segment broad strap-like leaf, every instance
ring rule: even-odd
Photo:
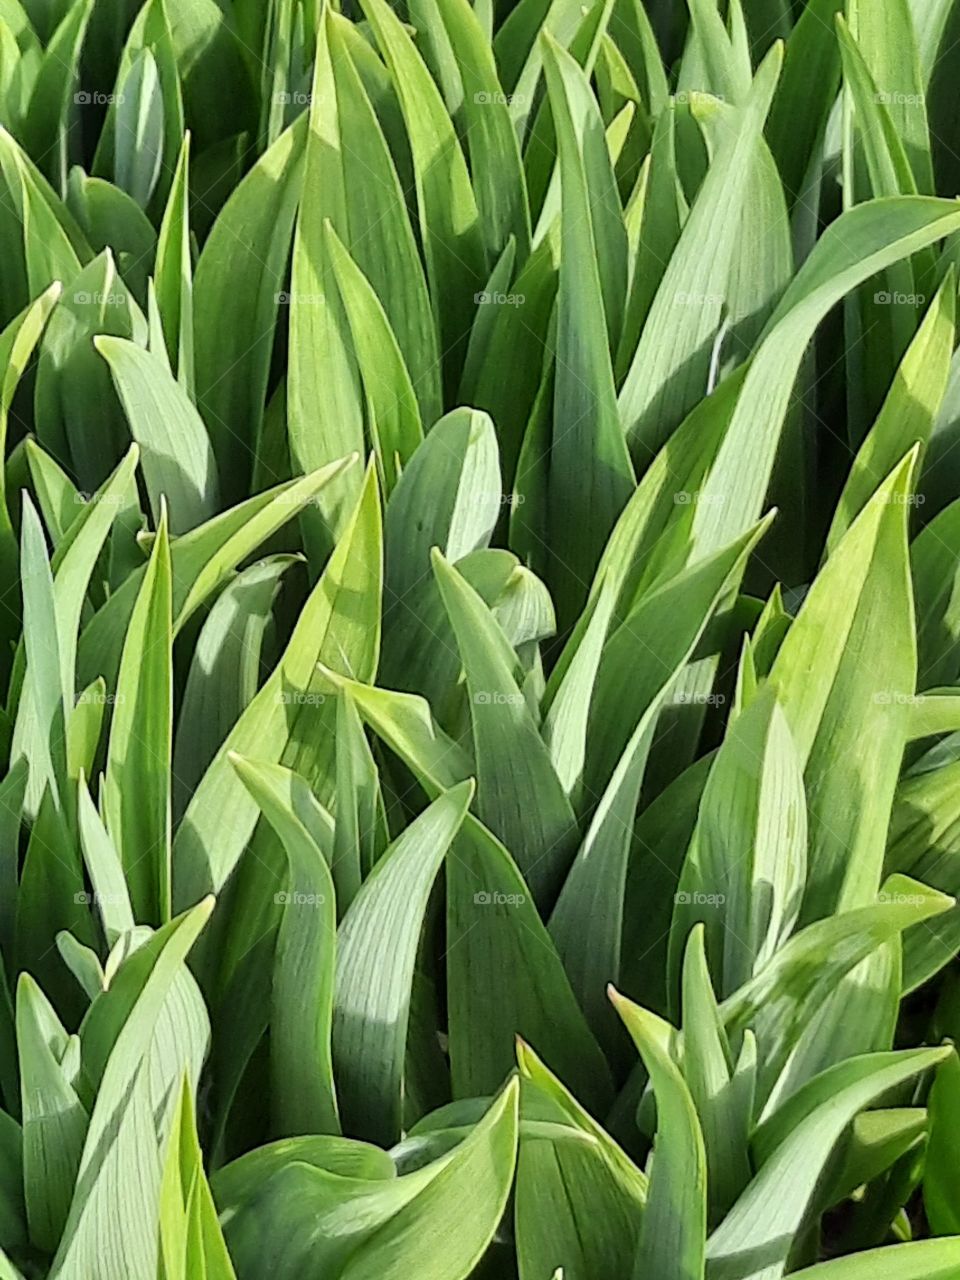
[[[122,338],[98,337],[94,343],[110,368],[129,421],[131,434],[143,450],[143,469],[155,519],[159,519],[160,499],[165,498],[169,506],[171,534],[184,534],[215,514],[219,505],[219,484],[216,462],[206,428],[185,392],[157,356]]]
[[[435,1161],[401,1178],[341,1176],[289,1157],[273,1176],[256,1184],[249,1198],[236,1207],[226,1230],[227,1244],[242,1275],[258,1266],[268,1251],[276,1280],[300,1280],[306,1268],[322,1267],[326,1274],[339,1280],[405,1280],[415,1269],[419,1280],[466,1280],[490,1243],[506,1204],[514,1173],[518,1123],[518,1085],[515,1078],[492,1104],[484,1117],[463,1142]],[[457,1223],[457,1229],[430,1236],[430,1248],[424,1249],[424,1223]]]
[[[943,1061],[951,1049],[928,1049],[871,1055],[851,1059],[811,1083],[792,1099],[790,1116],[772,1119],[769,1140],[761,1136],[760,1170],[708,1242],[707,1275],[712,1280],[778,1280],[784,1274],[791,1245],[801,1227],[807,1206],[833,1147],[857,1113],[886,1090]]]
[[[230,760],[284,846],[289,866],[288,888],[275,895],[282,908],[272,975],[270,1033],[272,1082],[274,1090],[274,1130],[281,1135],[340,1131],[331,1052],[335,954],[336,896],[329,865],[332,857],[332,823],[300,777],[276,764],[258,764],[233,754]],[[306,1000],[312,1015],[306,1031],[300,1006]]]
[[[466,677],[478,778],[477,815],[510,849],[538,901],[551,901],[566,871],[576,834],[576,820],[516,679],[514,652],[481,598],[439,553],[434,554],[434,568],[439,589],[457,640]]]
[[[372,680],[378,661],[382,579],[382,538],[380,504],[375,472],[370,469],[354,514],[320,580],[307,601],[282,658],[225,740],[191,799],[174,841],[175,901],[192,902],[205,887],[222,885],[240,857],[254,829],[259,811],[228,760],[230,751],[269,763],[282,763],[301,772],[322,800],[329,800],[335,787],[334,730],[337,706],[327,679],[316,671],[318,661],[359,680]]]
[[[663,1276],[665,1280],[703,1280],[707,1206],[706,1193],[707,1168],[703,1137],[693,1100],[681,1073],[671,1057],[670,1043],[674,1028],[611,989],[611,997],[640,1054],[649,1075],[657,1106],[657,1128],[638,1252],[633,1271],[635,1280],[651,1275]]]
[[[623,281],[626,271],[626,236],[598,108],[582,72],[570,55],[547,38],[544,54],[548,88],[558,136],[562,190],[561,245],[557,315],[556,367],[547,502],[547,541],[551,565],[550,574],[563,625],[573,620],[597,565],[603,546],[635,484],[617,409],[610,346],[618,340],[623,311]]]
[[[104,784],[104,807],[107,828],[118,850],[129,886],[134,916],[139,923],[162,924],[171,917],[171,817],[170,772],[172,749],[173,688],[171,569],[166,517],[162,510],[159,530],[130,622],[121,660],[109,739]]]
[[[411,824],[385,852],[346,913],[338,931],[333,1040],[337,1086],[347,1131],[388,1145],[400,1137],[404,1091],[404,1062],[416,955],[432,886],[441,864],[463,822],[473,794],[473,785],[467,782],[443,794]],[[385,966],[383,946],[389,947],[390,963]]]
[[[681,876],[674,909],[671,943],[671,983],[674,988],[693,923],[703,923],[711,971],[722,998],[733,993],[762,968],[792,931],[798,917],[806,879],[806,802],[801,768],[784,713],[770,690],[764,690],[732,724],[716,758],[700,804],[699,818]]]

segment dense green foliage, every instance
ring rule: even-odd
[[[951,0],[413,0],[0,0],[0,829],[0,1280],[778,1280],[957,1280],[960,1260],[960,729],[960,373],[956,321],[960,220],[960,3]]]

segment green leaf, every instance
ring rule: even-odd
[[[0,953],[8,962],[14,951],[17,905],[17,890],[19,874],[19,840],[27,782],[27,764],[25,758],[14,762],[0,783]]]
[[[454,564],[468,554],[488,545],[501,508],[502,487],[494,425],[488,415],[461,407],[444,416],[434,425],[407,465],[389,502],[385,518],[387,602],[393,613],[410,599],[419,582],[430,573],[430,551],[436,546]]]
[[[115,255],[119,270],[135,297],[142,298],[147,292],[148,271],[153,265],[156,253],[157,233],[146,214],[127,193],[102,178],[88,176],[78,165],[70,171],[66,194],[67,208],[76,219],[81,231],[95,252],[101,252],[109,247]]]
[[[953,682],[960,673],[960,616],[955,581],[957,561],[956,547],[960,538],[960,504],[953,502],[943,510],[922,529],[911,545],[911,566],[916,605],[918,660],[918,687],[923,690]]]
[[[420,225],[429,282],[440,338],[440,349],[445,355],[445,385],[456,385],[462,363],[465,336],[475,299],[489,265],[484,252],[482,226],[468,168],[455,129],[434,81],[406,31],[385,0],[367,0],[362,6],[391,74],[405,122],[413,163]]]
[[[392,1180],[396,1173],[396,1167],[390,1155],[379,1148],[353,1139],[330,1135],[311,1135],[278,1140],[258,1147],[234,1160],[212,1174],[212,1185],[216,1201],[224,1215],[253,1197],[273,1175],[295,1161],[347,1178],[359,1178],[373,1181],[379,1179]]]
[[[713,0],[690,0],[691,24],[691,41],[688,45],[687,58],[694,49],[705,71],[705,83],[696,87],[707,89],[721,99],[739,105],[748,95],[752,77],[748,51],[729,34],[720,12]],[[682,68],[678,85],[681,90],[686,88]]]
[[[110,1280],[156,1275],[158,1239],[142,1229],[145,1221],[157,1222],[162,1168],[146,1058],[157,1029],[157,1021],[178,975],[183,975],[183,960],[213,907],[209,899],[165,927],[129,961],[137,966],[138,987],[125,990],[129,1002],[124,1009],[105,992],[100,1019],[88,1018],[82,1035],[85,1069],[92,1083],[99,1083],[67,1223],[51,1272],[59,1280],[80,1280],[94,1270]],[[175,1083],[181,1082],[186,1065],[175,1048],[170,1065],[172,1080],[164,1081],[162,1073],[155,1084],[171,1090],[171,1104],[176,1104]],[[118,1026],[107,1010],[123,1019]]]
[[[765,689],[732,724],[714,762],[700,805],[699,817],[680,879],[671,934],[671,971],[676,976],[693,923],[703,922],[710,969],[722,998],[732,994],[768,963],[796,925],[805,886],[807,813],[801,768],[786,719],[771,690]]]
[[[835,512],[827,542],[827,554],[834,550],[843,534],[899,460],[918,442],[926,446],[946,390],[955,339],[956,284],[954,270],[951,266],[899,368],[876,421],[856,457]]]
[[[202,1275],[205,1280],[237,1280],[226,1248],[206,1175],[197,1134],[194,1104],[189,1084],[185,1078],[177,1103],[164,1162],[159,1201],[160,1236],[160,1255],[164,1280],[185,1280],[194,1275]]]
[[[633,1274],[638,1279],[647,1275],[663,1276],[665,1280],[702,1280],[704,1273],[704,1245],[706,1234],[706,1159],[703,1136],[690,1092],[670,1054],[671,1026],[642,1008],[610,989],[611,997],[648,1070],[657,1105],[657,1126],[646,1206],[644,1211],[639,1246]]]
[[[67,1035],[49,1002],[28,974],[22,974],[18,984],[16,1025],[21,1084],[24,1192],[31,1240],[37,1248],[53,1253],[66,1223],[89,1118],[76,1092],[80,1041]]]
[[[344,910],[350,905],[363,880],[372,870],[382,855],[389,839],[378,770],[355,705],[349,695],[344,692],[339,699],[337,726],[335,824],[333,866],[341,887],[337,898]]]
[[[917,196],[875,200],[848,210],[831,223],[783,295],[749,367],[736,406],[695,511],[693,530],[693,554],[700,555],[730,536],[761,511],[796,374],[818,324],[844,295],[879,271],[960,228],[960,214],[953,204]]]
[[[222,886],[240,857],[256,825],[258,808],[229,762],[229,753],[234,752],[268,763],[283,763],[301,773],[323,801],[331,799],[335,786],[334,749],[336,707],[328,680],[317,672],[318,661],[361,680],[372,680],[378,661],[382,581],[382,537],[380,504],[375,472],[369,470],[356,510],[321,578],[304,607],[286,649],[276,668],[244,711],[223,743],[188,805],[174,842],[175,902],[193,902],[206,888]]]
[[[868,1183],[883,1176],[906,1154],[927,1147],[927,1110],[922,1107],[890,1107],[864,1112],[853,1122],[842,1164],[830,1188],[831,1203],[838,1203],[849,1197],[855,1197]]]
[[[302,510],[314,497],[319,489],[355,460],[347,458],[331,466],[267,490],[223,512],[171,543],[175,632],[179,633],[196,610],[226,581],[241,562]],[[102,673],[111,685],[115,682],[123,640],[146,569],[145,565],[130,573],[84,629],[78,653],[78,681],[83,685]]]
[[[358,27],[336,15],[330,7],[328,20],[346,204],[346,222],[334,221],[335,229],[380,299],[416,389],[424,424],[430,426],[442,413],[440,347],[422,259],[408,210],[407,194],[413,185],[402,113],[385,68]]]
[[[170,772],[173,705],[171,568],[166,519],[162,512],[157,536],[130,623],[122,654],[108,747],[104,787],[105,824],[119,852],[130,891],[134,917],[141,923],[164,923],[171,915],[171,825]]]
[[[346,1127],[359,1136],[389,1144],[400,1137],[404,1091],[404,1063],[416,953],[431,890],[441,864],[463,822],[473,794],[472,783],[465,783],[440,796],[386,851],[344,917],[338,933],[336,992],[333,1037],[337,1085]],[[383,965],[383,945],[389,945],[391,962]]]
[[[576,835],[576,819],[555,773],[524,696],[516,680],[514,653],[482,600],[438,551],[433,558],[435,575],[457,642],[466,676],[478,780],[477,812],[480,819],[511,851],[538,901],[551,901],[567,869]]]
[[[55,281],[72,281],[92,254],[73,218],[40,173],[6,130],[0,128],[0,168],[15,210],[15,226],[19,224],[28,297],[33,298],[45,291]]]
[[[166,348],[179,382],[192,398],[194,390],[194,326],[193,271],[191,255],[188,198],[189,194],[189,155],[190,135],[186,133],[159,233],[156,258],[155,279],[158,307],[162,318]],[[232,298],[232,322],[231,329],[236,322],[236,299]]]
[[[675,671],[697,644],[715,610],[737,579],[746,560],[768,526],[766,521],[720,552],[675,575],[643,594],[606,642],[600,662],[588,721],[583,790],[584,804],[603,791],[641,716],[661,691],[666,673]]]
[[[946,1235],[960,1231],[960,1219],[954,1189],[956,1185],[958,1158],[956,1144],[953,1138],[960,1101],[960,1062],[955,1053],[947,1057],[938,1067],[928,1105],[928,1121],[929,1135],[924,1166],[923,1199],[925,1212],[932,1231],[936,1235]]]
[[[232,753],[230,761],[283,844],[289,864],[289,888],[276,896],[283,906],[272,979],[270,1038],[274,1130],[283,1135],[341,1131],[331,1052],[331,1034],[334,1006],[334,969],[336,961],[336,899],[328,862],[333,851],[318,840],[318,806],[301,778],[279,766],[254,763]],[[312,1015],[305,1035],[303,1009],[305,1002]]]
[[[346,1178],[293,1160],[257,1188],[252,1197],[235,1211],[227,1228],[227,1241],[242,1275],[255,1269],[268,1251],[277,1280],[300,1280],[306,1267],[323,1269],[323,1274],[338,1280],[401,1280],[416,1272],[419,1280],[466,1280],[490,1243],[506,1205],[516,1158],[518,1087],[514,1079],[467,1138],[452,1151],[417,1171],[396,1179]],[[424,1223],[457,1222],[457,1229],[431,1238],[429,1250],[424,1250]]]
[[[702,925],[693,928],[684,957],[682,980],[682,1038],[681,1067],[701,1124],[707,1164],[708,1218],[711,1225],[721,1221],[751,1177],[748,1137],[751,1132],[755,1062],[750,1059],[756,1045],[751,1033],[744,1034],[739,1061],[735,1064],[716,1000],[707,962]]]
[[[892,0],[880,10],[859,0],[849,0],[848,13],[852,32],[857,40],[897,134],[900,138],[921,192],[931,193],[935,190],[930,152],[930,139],[917,43],[909,0]]]
[[[899,769],[899,752],[905,739],[905,702],[915,690],[916,662],[912,625],[906,522],[915,454],[910,454],[877,491],[820,572],[784,640],[770,674],[770,682],[787,719],[804,771],[804,782],[810,799],[808,873],[802,918],[808,920],[869,901],[879,885],[886,832]],[[888,622],[882,633],[875,626],[875,617],[883,615]]]
[[[247,495],[254,454],[262,434],[273,338],[300,192],[307,127],[303,118],[281,134],[231,194],[216,219],[197,261],[193,290],[197,406],[206,422],[225,497],[234,503]],[[162,305],[164,294],[158,269],[158,293]],[[180,269],[180,257],[171,257],[171,274],[174,261]],[[231,323],[221,323],[227,313]]]
[[[32,439],[28,438],[24,442],[24,449],[32,487],[44,524],[48,531],[55,550],[71,525],[79,514],[79,508],[84,502],[84,496],[78,491],[68,475],[54,459]]]
[[[953,900],[903,876],[892,876],[873,904],[822,919],[791,937],[760,972],[720,1006],[731,1040],[749,1026],[755,1031],[760,1052],[760,1105],[766,1101],[774,1082],[811,1016],[821,1013],[824,1002],[837,990],[841,981],[867,956],[910,926],[942,913],[953,904]]]
[[[509,101],[503,90],[493,52],[474,10],[466,0],[438,0],[427,8],[434,23],[440,22],[445,30],[462,84],[462,125],[468,148],[477,208],[489,258],[497,257],[513,236],[521,262],[527,257],[530,240],[530,216],[517,132],[512,121]]]
[[[273,618],[271,609],[282,584],[282,577],[297,561],[297,556],[273,555],[242,570],[222,591],[203,623],[194,650],[177,718],[172,774],[174,820],[179,820],[193,791],[213,759],[219,747],[259,688],[265,643]]]
[[[184,5],[175,0],[150,0],[139,11],[127,35],[118,59],[111,60],[110,74],[116,65],[115,91],[111,98],[94,160],[94,171],[112,179],[158,221],[175,172],[184,134],[184,106],[181,79],[177,66],[178,44],[201,49],[210,42],[210,33],[197,29],[196,19],[206,6],[196,0]],[[96,27],[99,16],[95,8],[92,26]]]
[[[347,316],[353,346],[363,380],[371,431],[381,473],[387,498],[424,436],[416,395],[395,336],[382,306],[370,284],[337,236],[329,220],[324,225],[327,251],[332,261],[334,275]]]
[[[960,871],[956,848],[957,798],[956,783],[960,769],[955,762],[943,768],[904,779],[899,788],[891,820],[886,865],[890,871],[902,872],[916,878],[926,877],[924,882],[943,892],[960,892]],[[960,910],[955,906],[942,916],[918,928],[909,930],[904,937],[903,990],[912,991],[940,970],[954,955],[960,942]]]
[[[811,0],[803,8],[786,43],[784,68],[771,109],[767,132],[791,208],[801,199],[811,165],[818,162],[817,151],[821,145],[828,118],[836,100],[841,77],[840,56],[834,26],[834,15],[844,8],[844,0]]]
[[[112,385],[109,371],[91,341],[98,335],[138,341],[144,338],[144,321],[135,301],[117,271],[110,250],[105,250],[74,277],[68,290],[54,312],[40,348],[35,395],[39,439],[74,475],[81,491],[88,494],[96,490],[129,446],[131,434]]]
[[[626,375],[655,295],[679,239],[688,210],[677,176],[675,137],[675,108],[667,105],[656,120],[648,158],[638,180],[637,189],[641,194],[642,204],[638,214],[635,207],[626,211],[629,233],[631,216],[639,218],[640,225],[635,248],[631,241],[632,267],[622,332],[617,351],[615,372],[619,384]]]
[[[728,276],[753,160],[780,71],[782,52],[776,45],[761,66],[745,106],[725,121],[726,135],[695,201],[655,297],[619,397],[620,412],[633,456],[652,456],[689,411],[707,386],[713,343],[720,325],[721,306],[729,291]]]
[[[143,468],[155,521],[159,519],[161,497],[169,504],[171,535],[186,533],[214,515],[219,508],[219,483],[215,460],[206,427],[187,396],[157,355],[146,351],[125,339],[99,336],[94,345],[108,363],[125,410],[132,435],[143,451]]]
[[[148,46],[138,52],[122,79],[116,101],[114,160],[115,182],[144,209],[148,207],[160,177],[163,163],[164,129],[164,113],[163,90],[156,58]]]
[[[633,488],[634,478],[617,410],[610,346],[618,340],[623,310],[623,282],[626,272],[626,237],[599,111],[579,66],[557,44],[547,41],[545,52],[546,77],[558,135],[562,185],[561,248],[557,310],[556,368],[548,491],[547,540],[550,551],[550,574],[563,626],[572,619],[583,595],[583,583],[591,580],[604,545]]]
[[[521,1124],[515,1212],[518,1263],[522,1280],[544,1280],[556,1259],[563,1257],[565,1280],[585,1280],[602,1274],[630,1275],[633,1265],[647,1191],[647,1178],[604,1129],[597,1124],[527,1045],[520,1041],[517,1051],[521,1074]]]
[[[587,834],[570,869],[549,922],[550,931],[579,1000],[593,1028],[610,1053],[623,1041],[603,994],[608,983],[621,981],[622,936],[628,866],[633,838],[633,825],[648,757],[660,711],[673,681],[690,655],[691,646],[677,661],[639,720],[593,814]]]
[[[925,1240],[888,1246],[837,1259],[792,1273],[796,1280],[951,1280],[960,1259],[960,1236],[941,1240]]]
[[[62,190],[65,184],[67,164],[67,137],[70,125],[71,105],[75,92],[81,52],[93,6],[93,0],[68,6],[46,45],[20,131],[20,138],[27,152],[42,161],[47,176],[55,186]]]
[[[108,945],[112,947],[120,937],[134,929],[135,922],[122,862],[115,846],[90,796],[85,778],[81,777],[78,787],[78,823],[84,859],[93,889],[93,900],[98,909]]]
[[[60,286],[54,283],[6,327],[0,335],[0,369],[3,373],[0,388],[0,448],[5,458],[8,452],[7,437],[9,416],[15,392],[49,317],[61,294]],[[5,468],[0,468],[0,581],[11,582],[16,577],[19,554],[7,496]],[[7,651],[16,639],[20,621],[16,607],[9,603],[4,611],[0,635],[5,643],[0,648]],[[1,670],[6,671],[6,652]]]
[[[42,529],[29,497],[23,497],[20,569],[23,590],[23,623],[25,671],[11,748],[11,759],[25,758],[29,771],[25,808],[29,817],[36,817],[44,792],[48,787],[52,801],[59,797],[66,773],[66,716],[72,697],[59,631],[54,584]]]
[[[775,1115],[757,1138],[761,1152],[759,1172],[707,1244],[708,1274],[717,1280],[776,1280],[784,1274],[789,1251],[829,1154],[855,1115],[878,1095],[942,1061],[951,1049],[929,1049],[910,1052],[876,1054],[851,1059],[814,1080],[791,1100],[789,1118]]]

